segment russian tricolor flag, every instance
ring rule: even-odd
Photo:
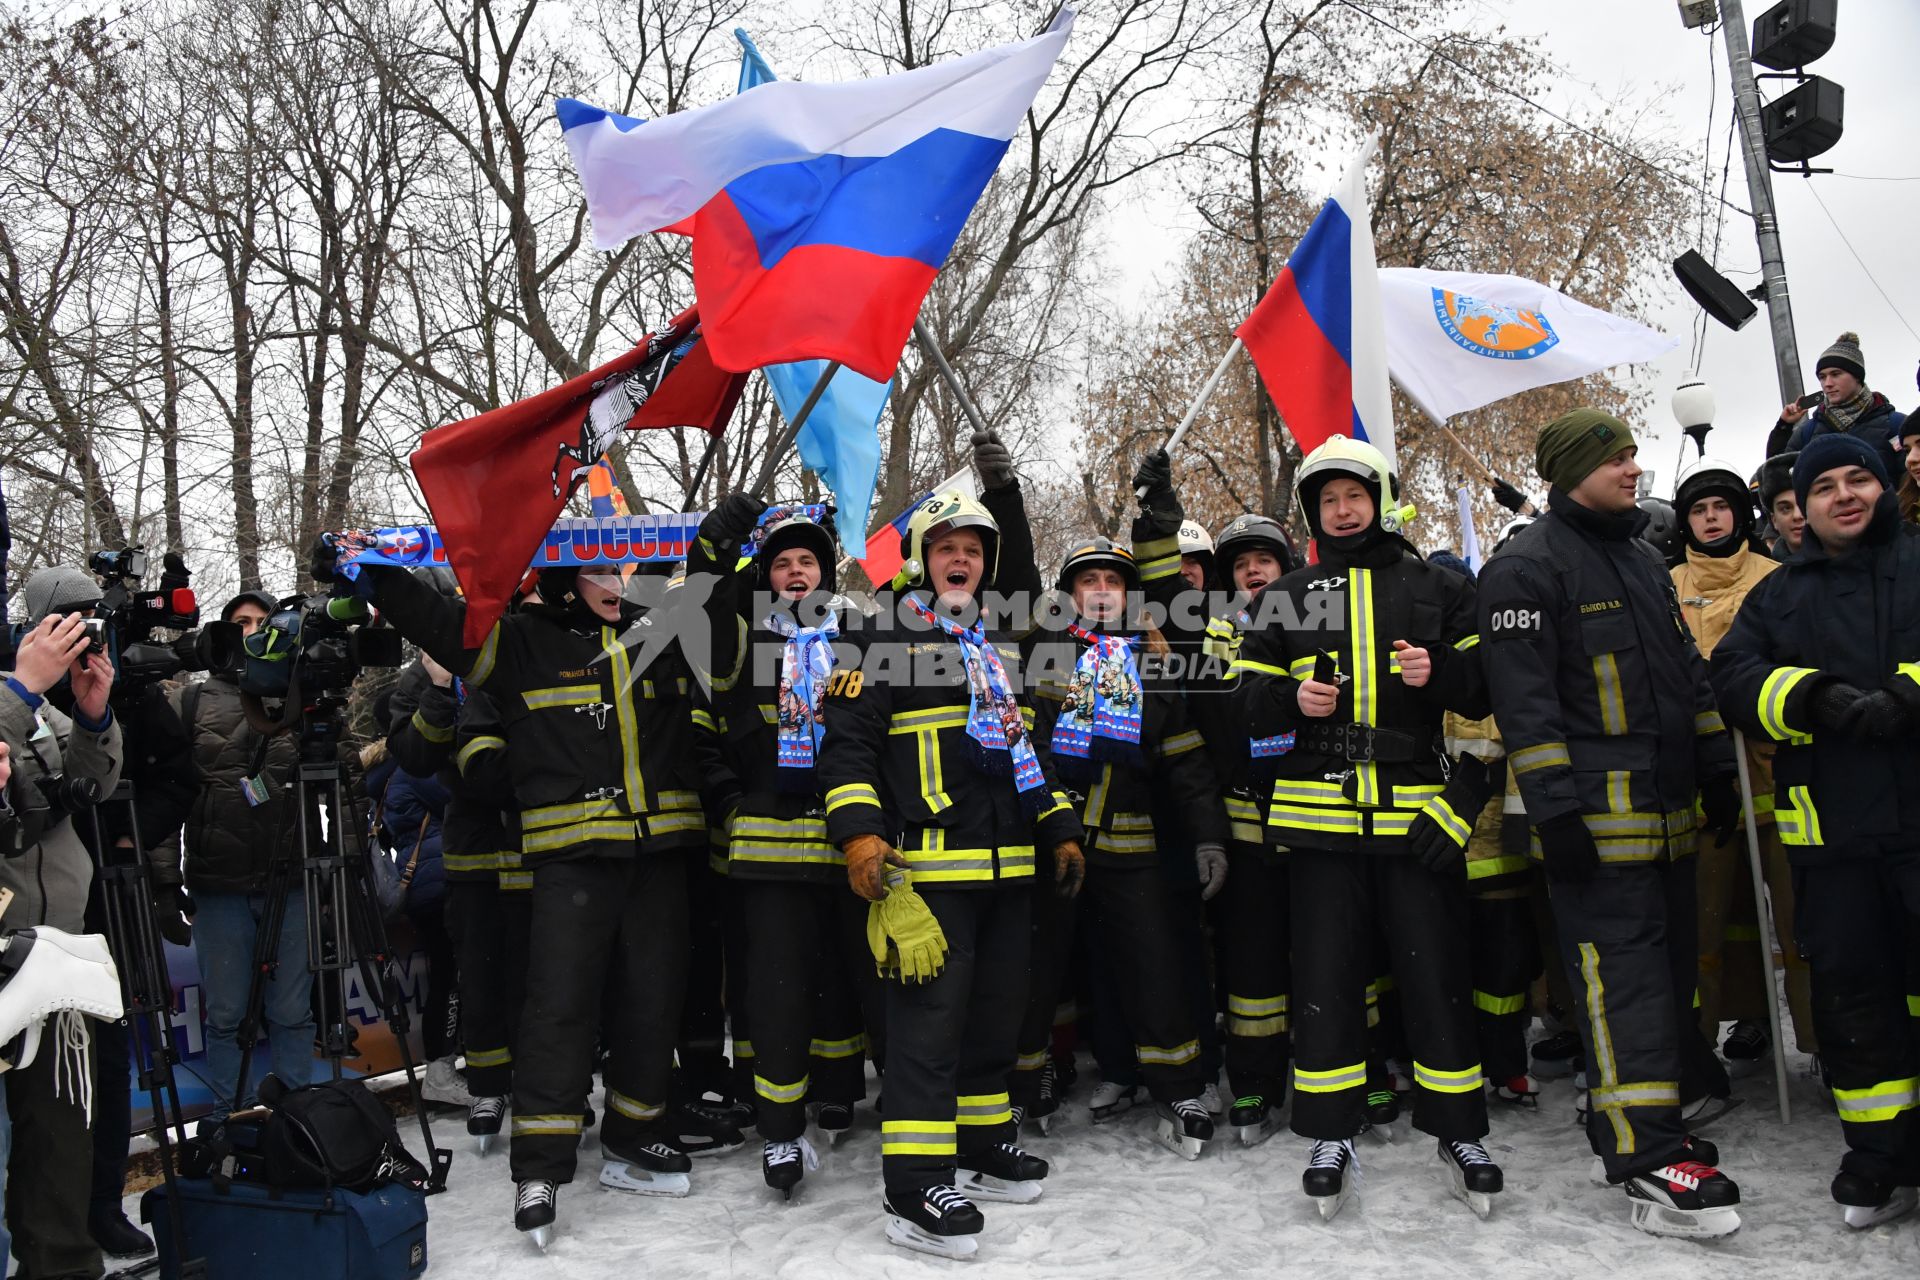
[[[1395,464],[1388,367],[1377,268],[1365,183],[1365,168],[1377,149],[1377,140],[1369,140],[1304,236],[1271,288],[1236,332],[1252,356],[1265,387],[1305,455],[1336,433],[1370,442]]]
[[[820,84],[777,80],[709,106],[644,123],[564,98],[556,110],[586,194],[596,247],[611,250],[637,234],[669,229],[692,231],[694,274],[706,346],[719,366],[736,371],[807,359],[830,359],[883,383],[892,376],[922,301],[1068,38],[1073,14],[1065,9],[1042,36],[932,66],[865,81]]]

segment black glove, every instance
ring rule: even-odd
[[[1156,449],[1144,457],[1134,475],[1132,487],[1139,496],[1140,507],[1152,533],[1161,537],[1176,536],[1184,519],[1184,511],[1173,485],[1171,459],[1166,449]]]
[[[338,554],[332,533],[323,533],[317,536],[309,551],[309,572],[316,583],[329,584],[335,581],[335,568]]]
[[[980,477],[982,487],[989,490],[1006,488],[1014,484],[1016,480],[1011,452],[1001,440],[997,431],[974,432],[971,439],[973,464]]]
[[[153,906],[159,931],[167,942],[183,947],[191,945],[191,930],[190,919],[195,910],[194,904],[184,888],[177,886],[155,886],[153,893]]]
[[[1730,840],[1741,824],[1742,808],[1737,783],[1732,775],[1705,780],[1701,785],[1700,794],[1706,829],[1716,842],[1723,844]]]
[[[1579,814],[1565,814],[1540,824],[1537,829],[1546,869],[1549,879],[1568,882],[1584,882],[1592,879],[1600,866],[1599,851],[1592,835]]]
[[[1411,850],[1429,870],[1441,874],[1464,871],[1464,851],[1474,823],[1491,794],[1490,775],[1485,763],[1477,757],[1468,755],[1459,760],[1446,787],[1437,799],[1444,802],[1457,829],[1450,832],[1446,813],[1431,803],[1418,814],[1410,825],[1408,835]]]
[[[1843,733],[1857,741],[1881,743],[1902,739],[1912,732],[1914,720],[1911,708],[1889,689],[1881,688],[1862,695],[1847,712]]]
[[[1504,508],[1517,514],[1521,513],[1528,504],[1529,500],[1522,492],[1504,480],[1496,477],[1492,480],[1491,489],[1495,501]]]
[[[1868,696],[1863,690],[1837,679],[1828,679],[1820,683],[1812,692],[1807,700],[1806,715],[1813,728],[1820,731],[1850,735],[1854,706]]]
[[[727,495],[702,518],[698,536],[717,546],[736,546],[744,542],[752,533],[767,504],[755,495],[735,491]]]

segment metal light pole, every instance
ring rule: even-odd
[[[1720,0],[1721,24],[1734,91],[1743,154],[1760,255],[1766,306],[1772,332],[1777,374],[1783,403],[1800,396],[1804,383],[1793,323],[1761,118],[1761,105],[1751,63],[1748,29],[1740,0]]]

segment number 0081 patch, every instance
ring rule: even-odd
[[[1489,630],[1496,632],[1540,630],[1542,625],[1542,613],[1539,609],[1507,608],[1492,610],[1489,615]]]

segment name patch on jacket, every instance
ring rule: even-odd
[[[1589,615],[1619,610],[1624,607],[1622,601],[1614,599],[1610,600],[1584,603],[1579,606],[1579,612],[1583,615]]]

